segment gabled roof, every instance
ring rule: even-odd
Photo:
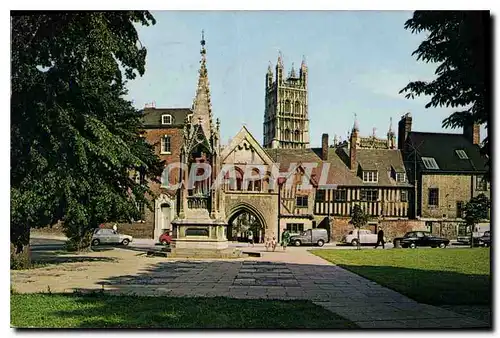
[[[473,144],[461,134],[438,133],[418,132],[409,132],[407,142],[414,145],[417,149],[419,166],[422,170],[428,172],[454,172],[458,173],[465,172],[475,172],[482,173],[486,172],[486,162],[485,158],[481,156],[479,146]],[[440,169],[427,169],[422,163],[421,157],[427,157],[434,158],[439,168]],[[464,150],[469,159],[460,159],[455,150]],[[408,153],[408,160],[412,161],[413,157],[412,154],[413,149],[409,146]]]
[[[335,184],[341,186],[411,186],[410,184],[397,182],[391,177],[391,172],[392,168],[399,168],[395,170],[405,172],[402,159],[401,152],[396,150],[363,149],[357,150],[357,158],[364,166],[376,169],[379,173],[379,181],[376,183],[364,183],[361,178],[357,175],[357,171],[351,171],[341,156],[345,155],[342,149],[329,148],[327,161],[323,161],[320,156],[321,148],[310,148],[308,149],[266,149],[266,151],[276,163],[280,163],[280,171],[289,171],[290,164],[317,163],[317,167],[312,172],[312,180],[319,185],[328,185]],[[327,174],[326,179],[322,176],[323,171]]]
[[[188,115],[194,113],[188,108],[157,108],[150,107],[142,109],[144,127],[147,129],[150,128],[158,128],[179,127],[184,125],[185,120]],[[163,125],[161,115],[168,114],[172,116],[172,125]]]

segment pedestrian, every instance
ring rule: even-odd
[[[248,236],[248,240],[250,246],[251,243],[252,247],[254,247],[254,243],[253,234],[252,230],[249,230],[247,234]]]
[[[276,238],[274,235],[271,242],[271,246],[274,253],[277,243]]]
[[[281,245],[283,248],[283,250],[286,250],[287,245],[288,246],[290,239],[290,234],[287,229],[285,229],[282,234],[282,238]]]
[[[381,244],[383,249],[385,249],[385,246],[384,233],[382,228],[379,228],[379,230],[377,234],[377,243],[375,247],[375,249]]]
[[[113,226],[113,229],[114,233],[117,233],[117,226],[116,222]]]

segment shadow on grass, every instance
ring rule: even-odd
[[[467,274],[446,271],[426,270],[387,266],[377,266],[359,265],[337,264],[338,266],[374,281],[383,286],[387,287],[405,295],[419,302],[434,305],[491,305],[491,298],[492,294],[491,283],[491,278],[489,275]]]
[[[98,292],[93,294],[82,295],[74,294],[20,294],[11,296],[11,325],[20,328],[32,327],[41,328],[178,328],[190,329],[211,328],[279,329],[302,328],[321,328],[325,329],[356,328],[354,324],[337,316],[325,309],[307,301],[240,300],[220,297],[212,298],[141,297],[135,296],[113,296]],[[36,315],[30,312],[36,308]]]
[[[71,252],[63,251],[33,251],[31,257],[32,265],[36,267],[37,266],[42,266],[50,264],[75,263],[88,262],[112,262],[117,260],[110,257],[102,257],[90,256],[80,253]]]

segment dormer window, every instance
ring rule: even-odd
[[[430,157],[422,157],[422,160],[424,165],[426,169],[439,169],[439,167],[436,162],[434,158]]]
[[[368,183],[374,183],[378,182],[378,172],[376,171],[363,171],[363,182]]]
[[[460,159],[468,159],[468,157],[464,150],[460,149],[459,150],[455,150],[455,151],[457,155]]]
[[[406,182],[406,173],[402,172],[397,172],[396,175],[396,182],[400,182],[402,183]]]
[[[162,115],[161,119],[162,125],[171,125],[172,123],[172,116],[169,114],[166,114]]]

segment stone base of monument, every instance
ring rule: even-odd
[[[244,254],[239,250],[233,248],[219,249],[201,249],[183,248],[179,249],[174,247],[168,255],[169,258],[176,258],[199,259],[232,259],[246,257],[249,255]]]
[[[202,217],[196,217],[190,214],[188,218],[172,220],[173,232],[172,247],[168,257],[178,258],[236,258],[243,257],[241,251],[229,247],[229,243],[227,239],[227,224],[221,220],[210,219],[207,215],[201,215]]]

